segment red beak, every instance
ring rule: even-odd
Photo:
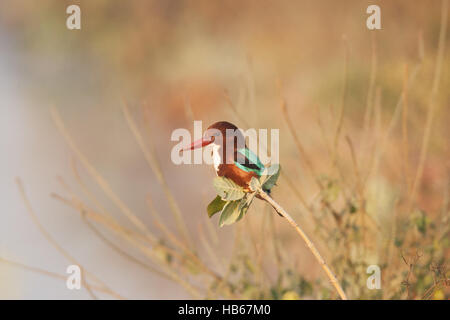
[[[203,147],[207,145],[208,145],[214,141],[212,140],[206,140],[202,138],[202,139],[197,140],[190,144],[190,146],[183,148],[182,151],[186,151],[195,149]]]

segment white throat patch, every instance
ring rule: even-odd
[[[220,146],[221,145],[214,144],[212,150],[213,163],[216,173],[219,169],[219,165],[221,164],[221,157],[219,152]]]

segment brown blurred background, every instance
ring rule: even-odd
[[[411,167],[417,165],[435,64],[441,13],[441,1],[230,1],[130,1],[108,0],[84,1],[57,1],[5,0],[0,3],[0,120],[1,130],[0,191],[2,202],[0,221],[0,257],[63,274],[68,263],[43,238],[29,218],[14,181],[15,176],[21,177],[31,202],[43,224],[65,249],[121,294],[130,298],[185,298],[185,294],[174,284],[151,274],[124,260],[99,241],[81,222],[77,213],[51,198],[50,192],[64,192],[55,177],[60,176],[73,185],[70,162],[72,154],[50,118],[50,106],[58,109],[76,143],[124,201],[147,223],[152,225],[144,199],[150,192],[160,212],[166,212],[168,207],[160,187],[126,125],[121,109],[123,97],[129,102],[134,117],[141,126],[144,122],[143,112],[148,112],[151,131],[146,137],[156,150],[164,173],[187,218],[189,229],[195,233],[198,219],[204,219],[206,204],[216,195],[211,183],[212,169],[206,166],[175,166],[170,162],[171,130],[182,127],[192,130],[192,119],[203,120],[204,127],[217,120],[227,120],[243,126],[227,104],[224,91],[255,128],[280,128],[280,163],[310,200],[318,192],[303,165],[282,117],[277,82],[282,82],[282,93],[288,102],[290,114],[305,148],[321,172],[325,170],[329,161],[317,120],[319,109],[330,138],[341,100],[347,56],[347,95],[342,134],[352,137],[363,168],[365,147],[361,141],[371,73],[373,44],[376,43],[377,63],[376,87],[380,95],[380,133],[386,129],[402,90],[405,66],[412,71],[423,53],[423,65],[410,92],[409,141]],[[441,207],[449,175],[449,90],[450,80],[448,52],[450,32],[446,33],[447,46],[436,103],[437,107],[422,183],[418,192],[418,206],[430,212]],[[0,264],[0,298],[87,298],[86,292],[67,290],[63,281]],[[397,125],[389,140],[377,179],[394,195],[403,183],[400,147],[401,131]],[[366,28],[366,7],[374,3],[381,7],[382,30],[370,31]],[[80,4],[82,30],[66,29],[66,7],[71,4]],[[298,219],[302,211],[281,184],[273,194]],[[315,262],[309,255],[301,267],[316,276],[322,276]],[[223,240],[232,235],[233,226],[218,230]],[[280,241],[292,239],[286,228]]]

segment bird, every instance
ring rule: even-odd
[[[192,143],[181,150],[185,151],[192,150],[212,144],[212,155],[213,163],[217,176],[228,178],[247,192],[251,192],[250,182],[253,177],[260,178],[264,171],[265,167],[256,154],[249,149],[245,143],[245,139],[238,127],[231,123],[226,121],[220,121],[214,123],[207,128],[202,138]],[[263,190],[270,195],[270,189]],[[232,145],[233,150],[226,150]]]

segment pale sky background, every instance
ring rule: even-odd
[[[13,40],[0,30],[0,120],[1,155],[0,160],[0,191],[2,204],[0,226],[0,257],[64,275],[69,262],[56,251],[44,238],[30,218],[21,199],[15,181],[16,176],[21,178],[34,209],[45,227],[64,248],[93,273],[122,295],[129,298],[141,298],[145,299],[185,297],[185,293],[166,281],[154,276],[140,267],[125,261],[103,244],[82,224],[77,213],[51,198],[50,192],[63,192],[56,179],[58,174],[72,181],[69,162],[71,154],[50,118],[49,105],[34,101],[26,94],[34,84],[29,79],[50,76],[52,69],[40,74],[38,65],[33,65],[38,59],[27,60],[25,54],[19,51]],[[77,299],[90,298],[85,290],[68,290],[63,281],[13,267],[0,262],[0,298],[9,299]],[[110,124],[104,136],[97,139],[98,143],[114,131],[115,119],[103,119]],[[136,188],[145,184],[144,178],[132,181]],[[112,167],[109,177],[113,177],[115,170]],[[140,151],[133,146],[135,155]],[[154,289],[163,286],[164,290]],[[129,192],[134,196],[132,188]]]

